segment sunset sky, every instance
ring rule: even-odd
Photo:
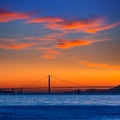
[[[28,84],[50,74],[59,78],[82,85],[99,86],[112,86],[120,84],[120,12],[120,0],[0,0],[0,87],[20,87]],[[53,79],[52,84],[54,86],[71,86],[73,85],[63,83]],[[44,86],[41,81],[37,86]],[[47,79],[44,81],[46,85]]]

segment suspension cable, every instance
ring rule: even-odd
[[[29,84],[24,86],[23,88],[28,87],[37,83],[45,79],[47,76],[46,76],[42,78],[33,82]]]
[[[65,80],[58,78],[54,76],[50,76],[61,81],[72,84],[76,85],[81,86],[81,84],[76,83]],[[82,86],[83,86],[83,85],[82,84]]]

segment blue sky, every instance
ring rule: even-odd
[[[38,68],[41,74],[43,73],[38,66],[40,66],[47,72],[54,67],[58,72],[60,66],[65,66],[60,70],[66,72],[67,66],[72,67],[75,72],[74,75],[79,75],[79,71],[87,70],[89,75],[90,70],[101,70],[102,72],[105,70],[109,71],[108,69],[112,70],[114,69],[119,71],[120,65],[120,58],[119,54],[120,48],[120,37],[119,33],[120,29],[120,13],[119,15],[120,7],[120,0],[58,0],[60,1],[54,0],[1,0],[0,3],[0,63],[2,66],[0,70],[5,74],[7,70],[9,75],[10,73],[9,69],[15,70],[15,69],[20,67],[21,71],[27,70],[28,65],[32,70],[32,67],[37,74]],[[4,75],[0,79],[7,79]],[[56,73],[54,69],[52,73],[58,74],[59,72]],[[12,75],[8,77],[12,79]],[[72,73],[72,72],[69,68],[69,72]],[[18,72],[15,73],[19,76]],[[119,74],[116,72],[113,74]],[[34,76],[30,77],[34,79]],[[26,78],[29,73],[27,73]],[[10,66],[13,65],[13,67]],[[76,78],[79,79],[79,77]]]

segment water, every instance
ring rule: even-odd
[[[0,120],[120,120],[120,95],[0,95]]]
[[[88,106],[98,105],[115,106],[119,106],[120,104],[120,95],[0,95],[0,106],[17,105],[17,106],[22,105],[26,106],[29,105],[27,106],[31,105],[29,106],[35,105],[33,106],[38,105],[78,105],[76,106],[85,105],[90,105]]]

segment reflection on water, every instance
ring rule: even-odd
[[[0,95],[0,106],[13,105],[113,105],[117,106],[120,105],[120,95]]]

